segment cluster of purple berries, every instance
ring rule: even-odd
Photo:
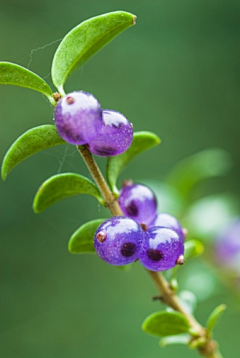
[[[61,98],[56,105],[54,118],[56,126],[60,136],[66,141],[75,145],[88,145],[91,152],[99,156],[114,156],[122,153],[127,150],[131,144],[133,137],[133,125],[120,113],[113,110],[102,110],[101,105],[93,95],[82,91],[73,92]]]
[[[153,271],[163,271],[172,268],[177,264],[184,264],[184,234],[181,226],[175,217],[165,213],[157,214],[157,204],[155,195],[148,187],[127,181],[121,191],[118,201],[124,215],[110,218],[100,225],[95,233],[94,246],[97,253],[103,260],[110,264],[119,266],[128,264],[138,259],[142,264],[146,268]]]

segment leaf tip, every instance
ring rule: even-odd
[[[5,181],[7,178],[7,174],[8,174],[2,167],[1,176],[3,181]]]
[[[132,25],[135,25],[136,23],[137,16],[135,15],[133,15]]]

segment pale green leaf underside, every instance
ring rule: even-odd
[[[110,186],[114,193],[117,194],[118,192],[116,185],[117,179],[119,174],[129,162],[142,152],[153,147],[157,145],[161,142],[160,138],[155,134],[151,132],[143,131],[141,132],[135,132],[134,134],[132,143],[129,149],[125,152],[117,156],[109,158],[107,164],[107,179]]]
[[[68,251],[74,254],[87,253],[95,253],[95,251],[93,243],[94,239],[94,235],[96,230],[100,224],[107,220],[106,218],[104,219],[97,219],[86,223],[76,230],[70,238],[68,245]]]
[[[52,90],[44,80],[36,74],[29,70],[19,65],[7,62],[0,62],[0,84],[12,85],[24,87],[38,91],[45,95],[54,106],[55,102],[53,98]]]
[[[64,38],[60,44],[54,56],[52,67],[52,79],[54,84],[61,94],[64,95],[63,86],[68,76],[99,50],[116,36],[129,27],[134,25],[136,17],[132,14],[122,11],[116,11],[91,18],[81,23],[69,32]]]
[[[169,345],[181,344],[188,345],[188,344],[190,340],[190,335],[188,334],[178,334],[180,335],[173,336],[169,336],[165,337],[160,340],[159,344],[161,347],[165,347]]]
[[[187,196],[193,187],[195,185],[202,180],[213,177],[223,175],[228,171],[231,166],[231,158],[228,152],[217,148],[210,149],[204,150],[189,157],[183,160],[179,163],[175,167],[167,178],[166,181],[170,184],[175,187],[180,191],[182,195]]]
[[[210,315],[207,321],[206,327],[208,332],[211,332],[218,322],[223,313],[226,309],[226,305],[224,304],[220,304],[222,305],[217,306]]]
[[[176,312],[168,312],[162,311],[164,312],[160,312],[154,313],[147,317],[143,323],[142,326],[143,331],[147,332],[147,333],[155,335],[164,337],[165,336],[170,336],[189,332],[190,327],[188,322],[186,318],[180,313]]]
[[[31,129],[26,132],[17,139],[12,145],[7,152],[3,160],[1,173],[3,180],[5,180],[10,171],[19,163],[30,156],[42,150],[58,145],[66,143],[59,135],[56,129],[55,125],[43,125]]]
[[[34,199],[33,206],[34,212],[38,213],[44,210],[53,204],[65,198],[82,194],[88,194],[93,196],[104,206],[104,202],[98,189],[94,183],[88,179],[78,174],[72,173],[65,173],[53,176],[48,179],[42,184],[38,190]]]

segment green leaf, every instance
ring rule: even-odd
[[[165,347],[169,345],[180,344],[188,345],[190,340],[190,335],[186,334],[181,334],[174,336],[170,336],[162,338],[159,342],[159,344],[161,347]]]
[[[95,253],[94,244],[93,246],[94,235],[96,230],[100,224],[107,220],[106,218],[104,219],[99,219],[88,222],[83,225],[76,230],[70,238],[68,245],[68,249],[71,253],[75,254],[86,253]]]
[[[189,324],[186,318],[181,313],[175,312],[168,312],[164,311],[160,312],[154,313],[147,317],[143,323],[142,326],[143,331],[154,335],[161,336],[169,336],[176,335],[188,332],[190,328]]]
[[[110,186],[113,192],[117,195],[118,191],[116,185],[117,179],[119,174],[127,164],[139,154],[144,151],[159,144],[161,141],[159,137],[155,134],[151,132],[144,131],[142,132],[135,132],[134,134],[132,143],[129,149],[125,152],[117,156],[109,158],[107,164],[107,179]]]
[[[65,198],[81,194],[88,194],[94,196],[98,200],[100,204],[104,205],[104,203],[100,193],[98,189],[94,183],[88,179],[80,175],[72,173],[65,173],[53,176],[48,179],[41,185],[36,194],[33,204],[33,208],[35,213],[39,213],[58,201]]]
[[[108,43],[116,36],[129,27],[135,24],[136,17],[132,14],[122,11],[116,11],[91,18],[81,23],[69,32],[64,38],[60,44],[55,54],[52,65],[52,79],[54,84],[61,94],[64,95],[63,86],[68,76],[85,62],[99,50]]]
[[[36,74],[23,67],[16,64],[11,63],[7,62],[0,62],[0,84],[12,85],[24,87],[35,90],[44,94],[53,105],[57,104],[53,98],[52,90],[44,80]]]
[[[3,159],[1,175],[3,180],[5,180],[10,171],[19,163],[30,156],[42,150],[58,145],[66,143],[59,135],[56,129],[55,125],[41,125],[43,126],[36,127],[29,130],[19,137],[11,146]]]
[[[206,328],[208,333],[212,332],[213,328],[215,327],[219,320],[222,314],[226,309],[226,305],[224,304],[220,304],[222,305],[217,306],[210,315],[207,321]]]
[[[196,184],[202,180],[209,178],[223,175],[230,169],[232,162],[229,153],[221,149],[208,149],[202,151],[187,158],[183,160],[174,168],[170,174],[165,181],[177,188],[183,196],[187,197],[192,189]]]
[[[189,240],[184,243],[184,256],[187,261],[190,257],[191,258],[198,256],[202,254],[204,250],[204,246],[201,241],[197,240]]]

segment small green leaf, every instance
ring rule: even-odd
[[[173,170],[165,181],[177,188],[183,196],[187,197],[194,186],[200,181],[207,178],[219,176],[223,175],[230,169],[232,162],[231,158],[228,152],[221,149],[208,149],[202,151],[187,158],[181,161]]]
[[[143,331],[147,332],[147,333],[159,336],[169,336],[176,335],[188,332],[190,327],[188,322],[186,318],[181,313],[177,312],[168,312],[165,311],[161,312],[154,313],[147,317],[143,323],[142,326]]]
[[[188,345],[190,340],[190,335],[186,334],[181,334],[174,336],[170,336],[162,338],[159,342],[159,344],[161,347],[165,347],[169,345],[180,344]]]
[[[64,95],[63,86],[68,76],[85,62],[99,50],[108,43],[116,36],[129,27],[135,24],[136,17],[132,14],[122,11],[116,11],[91,18],[81,23],[69,32],[64,38],[60,44],[55,54],[52,65],[52,79],[54,84],[61,94]]]
[[[1,176],[3,180],[5,180],[10,171],[19,163],[28,157],[42,150],[58,145],[66,143],[59,135],[56,129],[55,125],[41,125],[43,126],[36,127],[29,130],[19,137],[11,146],[3,159]]]
[[[217,306],[210,315],[207,321],[206,328],[208,333],[211,333],[214,327],[215,327],[219,320],[222,314],[226,309],[226,305],[224,304],[220,304],[222,305]]]
[[[65,173],[53,176],[48,179],[41,185],[36,194],[34,199],[33,208],[35,213],[39,213],[58,201],[65,198],[81,194],[88,194],[94,196],[98,200],[100,204],[104,205],[104,203],[100,193],[98,189],[94,183],[88,179],[80,175],[72,173]]]
[[[189,240],[184,243],[184,256],[187,261],[190,257],[191,258],[198,256],[202,254],[204,250],[204,246],[201,241],[197,240]]]
[[[133,140],[131,145],[129,149],[125,152],[117,156],[109,158],[107,164],[107,176],[108,182],[111,188],[117,196],[118,192],[116,185],[117,179],[119,174],[127,164],[139,154],[144,151],[159,144],[161,141],[159,137],[155,134],[151,132],[144,131],[142,132],[138,132],[134,133]]]
[[[86,253],[95,253],[94,244],[93,246],[94,235],[96,230],[100,224],[101,224],[108,219],[98,219],[86,223],[76,230],[71,237],[68,244],[68,249],[71,253],[75,254]]]
[[[0,62],[0,84],[12,85],[24,87],[35,90],[44,94],[53,105],[57,104],[53,98],[52,90],[44,80],[36,74],[23,67],[16,64],[11,63],[7,62]]]

